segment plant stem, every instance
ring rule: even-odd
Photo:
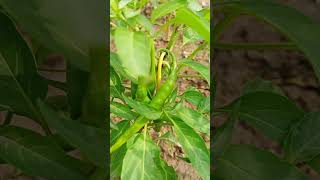
[[[215,47],[216,49],[231,50],[236,49],[255,50],[278,50],[276,49],[283,50],[294,50],[298,49],[296,45],[293,43],[288,42],[286,43],[217,43]]]
[[[6,115],[5,120],[3,124],[5,127],[5,125],[9,125],[10,124],[14,114],[12,113],[14,112],[8,111]]]

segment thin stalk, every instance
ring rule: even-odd
[[[215,47],[216,49],[227,50],[241,49],[250,50],[296,50],[298,49],[296,45],[295,44],[290,42],[285,42],[287,43],[217,43]]]

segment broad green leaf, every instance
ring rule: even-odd
[[[193,88],[188,87],[186,91],[182,95],[184,99],[185,99],[189,102],[196,106],[198,106],[200,103],[205,97],[204,95],[195,88],[191,87]]]
[[[233,145],[226,151],[222,157],[217,160],[216,166],[217,168],[215,172],[217,176],[227,180],[231,179],[244,180],[305,180],[310,179],[301,172],[294,166],[286,162],[281,160],[270,152],[258,149],[250,146],[244,145]]]
[[[118,150],[111,154],[111,159],[110,168],[111,172],[110,173],[112,178],[119,177],[120,177],[122,168],[123,160],[127,150],[126,146],[123,146],[118,149]],[[110,143],[113,144],[116,140],[125,130],[129,128],[130,124],[129,121],[122,121],[118,123],[117,124],[118,130],[112,130],[110,135],[111,135]]]
[[[208,21],[207,21],[202,17],[197,15],[193,12],[190,10],[186,8],[180,8],[177,12],[176,14],[175,21],[178,23],[184,24],[191,28],[201,36],[206,42],[210,43],[210,25]]]
[[[204,79],[205,77],[205,79],[210,86],[210,71],[209,67],[208,67],[193,60],[190,60],[186,59],[179,62],[182,63],[180,64],[187,66],[200,73],[200,74]]]
[[[127,77],[132,81],[136,83],[138,82],[138,77],[141,76],[146,77],[150,77],[151,67],[152,62],[151,57],[151,39],[144,34],[140,32],[132,32],[128,30],[122,28],[118,28],[115,33],[115,42],[119,59],[122,66]]]
[[[278,3],[274,1],[266,0],[243,0],[241,1],[232,3],[232,4],[224,6],[226,11],[233,12],[238,12],[253,15],[258,18],[262,19],[273,26],[284,34],[300,48],[310,60],[318,79],[320,78],[320,55],[318,47],[318,43],[320,40],[320,25],[294,8],[284,5]]]
[[[88,171],[88,166],[78,160],[74,159],[67,155],[65,153],[61,148],[54,143],[48,138],[29,130],[17,127],[11,126],[0,128],[0,157],[9,163],[20,169],[24,172],[30,175],[37,176],[52,180],[68,180],[73,179],[86,180],[85,171],[89,172]]]
[[[188,158],[189,158],[193,166],[198,172],[204,180],[209,180],[210,178],[210,157],[209,152],[203,139],[189,126],[179,118],[175,116],[168,116],[167,114],[168,119],[172,122],[174,126],[174,130],[177,136],[177,138],[181,145]]]
[[[260,91],[273,92],[282,95],[284,94],[281,89],[281,88],[275,85],[270,81],[264,80],[260,78],[257,78],[253,80],[247,82],[243,90],[243,94],[251,93],[252,92]]]
[[[115,102],[111,102],[113,103],[110,103],[110,112],[114,114],[119,117],[124,118],[126,120],[130,120],[135,119],[138,115],[138,114],[132,111],[131,112],[131,108],[127,106],[120,103]]]
[[[159,119],[161,117],[162,113],[163,112],[156,109],[145,103],[136,101],[126,97],[127,96],[123,96],[124,99],[129,106],[136,110],[136,112],[142,115],[148,119],[152,120]]]
[[[170,175],[173,171],[169,169],[170,167],[164,164],[164,163],[160,158],[160,149],[152,140],[146,132],[142,132],[144,133],[131,138],[134,139],[128,149],[123,161],[124,161],[122,169],[121,178],[123,180],[133,179],[131,180],[139,179],[151,180],[158,179],[169,179]]]
[[[18,0],[0,0],[0,5],[6,13],[8,13],[21,28],[26,32],[35,40],[41,44],[45,44],[52,51],[65,55],[66,59],[79,69],[85,71],[89,71],[90,67],[89,49],[93,46],[106,48],[106,32],[105,28],[106,9],[106,4],[104,1],[100,0],[93,2],[85,0],[69,0],[71,1],[57,0],[54,1],[46,0],[41,1],[37,0],[33,0],[21,2]]]
[[[39,113],[34,104],[36,99],[39,98],[43,99],[47,93],[47,84],[38,74],[35,60],[27,44],[17,31],[12,21],[5,15],[0,12],[0,40],[0,90],[1,94],[0,99],[0,108],[12,111],[18,114],[27,116],[41,123],[41,118]]]
[[[122,10],[125,17],[127,19],[131,18],[140,14],[141,14],[141,10],[140,9],[136,10],[128,7],[124,7],[126,8],[122,8],[124,9]]]
[[[59,135],[60,135],[68,142],[79,149],[83,154],[97,166],[104,168],[107,166],[106,159],[107,161],[107,155],[106,151],[107,139],[108,139],[107,134],[104,130],[79,123],[78,121],[71,120],[64,117],[60,116],[53,110],[42,102],[38,100],[38,105],[40,110],[49,126],[50,127],[56,130]]]
[[[185,6],[186,4],[186,0],[171,0],[167,2],[163,4],[162,4],[155,9],[153,11],[151,17],[151,21],[153,21],[153,22],[157,19],[166,15],[180,8]]]
[[[210,134],[210,123],[209,119],[200,113],[190,108],[184,107],[182,106],[176,109],[175,108],[174,114],[175,114],[188,125],[197,131],[202,132],[208,135]]]
[[[283,96],[276,94],[272,92],[253,92],[244,95],[237,99],[231,104],[241,101],[239,109],[239,116],[240,120],[244,120],[255,128],[260,132],[268,137],[277,141],[281,141],[289,130],[289,126],[294,122],[300,119],[305,113],[287,98]],[[226,108],[225,110],[230,111],[232,107],[232,105]]]
[[[70,113],[72,119],[78,119],[82,113],[82,108],[83,98],[84,98],[88,83],[89,75],[89,73],[78,68],[70,63],[67,63],[67,68],[66,77],[68,89],[67,91],[67,95]]]
[[[319,132],[320,124],[320,113],[315,112],[313,113],[308,113],[296,124],[294,126],[290,131],[289,135],[285,138],[284,145],[285,157],[291,162],[297,163],[301,162],[305,162],[311,160],[320,154],[319,150],[320,148],[320,130]]]

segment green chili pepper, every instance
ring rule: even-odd
[[[138,80],[138,87],[136,93],[136,100],[137,100],[141,102],[150,102],[150,100],[148,96],[148,87],[146,79],[143,77],[139,77]]]
[[[152,100],[150,104],[153,108],[157,109],[161,109],[166,100],[172,92],[174,89],[176,85],[177,75],[177,71],[172,71],[165,83],[161,86],[154,98]],[[126,131],[117,139],[116,143],[111,146],[110,153],[112,153],[122,146],[128,139],[142,128],[149,120],[143,116],[139,116],[135,121],[133,125]]]

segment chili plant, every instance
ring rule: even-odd
[[[107,100],[109,82],[107,78],[108,66],[107,59],[107,42],[105,25],[107,21],[105,3],[101,2],[80,0],[74,1],[57,0],[53,1],[32,1],[0,0],[0,111],[7,114],[5,121],[0,127],[0,155],[1,163],[7,163],[13,165],[22,172],[26,174],[51,180],[74,180],[105,179],[109,178],[109,169],[107,165],[107,146],[108,138],[106,129],[107,125]],[[39,69],[49,54],[58,54],[63,56],[67,63],[66,83],[45,78]],[[43,130],[37,131],[16,125],[16,121],[26,121],[28,117]],[[63,95],[55,96],[48,94],[48,86],[60,89]],[[79,156],[74,157],[69,155],[73,150],[80,151]],[[25,118],[13,121],[16,116],[24,116]],[[18,122],[18,124],[29,122]]]
[[[296,167],[302,164],[307,165],[316,171],[320,173],[320,153],[319,149],[320,141],[319,136],[320,120],[320,116],[319,112],[307,112],[299,107],[286,97],[279,87],[275,86],[271,82],[260,79],[256,79],[247,83],[241,95],[230,104],[223,107],[215,107],[214,115],[227,114],[229,117],[223,124],[215,129],[212,140],[214,161],[212,175],[217,179],[223,179],[227,180],[236,179],[240,180],[259,179],[267,180],[274,179],[310,179]],[[214,13],[223,13],[223,19],[217,22],[213,30],[213,48],[218,49],[285,49],[298,50],[302,51],[309,60],[312,65],[318,80],[320,77],[320,54],[318,49],[318,45],[320,40],[320,25],[293,8],[276,2],[271,0],[240,0],[238,1],[219,1],[214,4]],[[289,41],[284,43],[240,43],[242,44],[221,42],[219,38],[222,32],[230,25],[232,21],[242,15],[246,15],[253,16],[269,24],[281,33],[287,37]],[[267,137],[276,142],[282,147],[283,155],[276,155],[268,151],[249,145],[236,145],[230,143],[235,124],[238,120],[245,122]]]
[[[210,178],[210,161],[208,148],[203,138],[209,138],[209,115],[210,96],[205,96],[195,88],[190,87],[184,92],[179,91],[178,80],[182,77],[182,70],[186,67],[192,68],[210,85],[209,68],[193,59],[199,51],[207,51],[210,38],[210,30],[209,26],[210,12],[208,8],[203,8],[194,1],[175,0],[159,3],[154,1],[151,15],[143,13],[147,1],[111,1],[111,41],[114,48],[110,55],[110,83],[111,87],[110,99],[112,120],[111,125],[111,178],[120,177],[124,180],[129,179],[177,179],[177,175],[172,167],[167,164],[161,157],[160,143],[164,142],[181,147],[185,156],[180,158],[190,162],[204,180]],[[176,43],[181,35],[187,43],[200,44],[187,58],[178,58],[173,51],[181,53],[183,47],[177,47]],[[165,49],[155,46],[156,42],[162,39],[165,34],[170,34]]]

